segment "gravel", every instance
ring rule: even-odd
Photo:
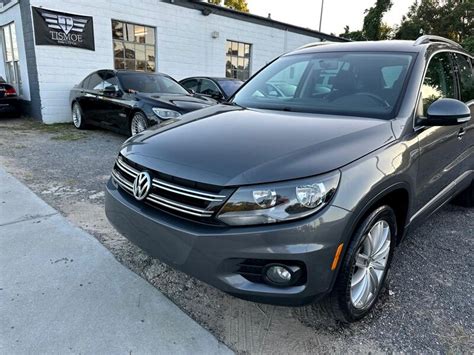
[[[293,308],[278,307],[248,302],[231,297],[195,279],[176,271],[148,256],[116,232],[106,220],[103,208],[104,198],[104,185],[108,178],[115,158],[125,137],[101,130],[77,131],[71,124],[47,126],[24,119],[0,119],[0,164],[71,221],[93,235],[110,250],[117,259],[156,287],[188,314],[238,353],[285,353],[338,352],[364,353],[371,352],[417,352],[472,353],[474,349],[473,284],[474,210],[448,205],[435,214],[423,225],[411,233],[396,251],[392,266],[389,285],[372,315],[357,324],[342,325],[319,315],[313,307]]]

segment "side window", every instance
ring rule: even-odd
[[[427,109],[431,103],[441,98],[456,98],[456,92],[454,72],[450,54],[445,51],[434,56],[429,63],[425,77],[421,88],[422,102],[422,116],[426,116]]]
[[[182,86],[186,88],[188,90],[192,90],[195,92],[199,91],[198,90],[198,80],[196,79],[191,79],[182,83]]]
[[[111,87],[111,86],[115,87],[115,90],[119,91],[119,84],[118,79],[116,75],[112,73],[108,73],[104,75],[103,76],[103,88]]]
[[[460,81],[461,97],[461,101],[466,102],[474,100],[474,76],[470,58],[460,54],[456,53],[455,55],[458,71]]]
[[[209,80],[205,79],[204,78],[201,82],[200,93],[204,95],[210,95],[208,96],[218,95],[220,92],[216,84]]]
[[[101,77],[96,73],[92,73],[94,74],[90,75],[89,79],[86,85],[86,89],[91,90],[103,90],[103,81]]]

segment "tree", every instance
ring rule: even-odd
[[[364,41],[365,39],[362,33],[362,31],[350,31],[349,25],[348,27],[347,24],[344,28],[344,33],[339,34],[340,38],[341,37],[355,41]]]
[[[249,12],[248,5],[246,0],[224,0],[224,6],[225,6],[231,9],[244,12]],[[208,0],[208,2],[213,4],[216,5],[220,5],[222,4],[222,0]]]
[[[473,0],[422,0],[420,4],[416,2],[411,6],[406,16],[403,17],[402,22],[396,31],[395,38],[400,39],[415,39],[422,34],[429,34],[442,36],[456,41],[463,44],[468,51],[474,51],[474,13]]]
[[[391,32],[391,28],[389,31],[387,25],[382,23],[383,16],[392,6],[391,0],[377,0],[374,6],[367,10],[364,19],[363,27],[362,31],[364,36],[367,40],[376,40],[387,39]]]

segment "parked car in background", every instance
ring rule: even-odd
[[[244,82],[238,79],[227,78],[209,77],[190,77],[180,81],[180,84],[188,90],[188,91],[212,98],[220,102],[225,102],[241,87]]]
[[[324,304],[321,310],[344,322],[353,322],[366,316],[375,305],[383,288],[395,248],[408,232],[452,199],[467,207],[474,207],[474,104],[473,57],[459,45],[449,40],[433,36],[424,36],[415,41],[355,42],[309,47],[283,55],[263,69],[235,94],[230,102],[189,114],[180,122],[150,131],[126,142],[119,153],[106,190],[105,213],[116,229],[147,252],[174,267],[237,297],[258,302],[293,306],[319,301]],[[285,84],[286,95],[274,95],[274,83]],[[445,240],[432,241],[442,246]]]
[[[161,122],[179,118],[183,114],[217,104],[215,100],[190,93],[171,77],[166,74],[125,71],[119,71],[106,69],[93,72],[71,90],[70,101],[73,122],[76,128],[83,129],[89,124],[104,127],[128,135],[135,135],[154,125],[160,124]]]
[[[15,117],[21,114],[20,100],[15,89],[13,85],[9,84],[0,76],[0,117]]]

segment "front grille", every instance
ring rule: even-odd
[[[212,218],[231,194],[233,190],[206,184],[199,183],[174,177],[155,171],[147,169],[120,156],[116,160],[112,175],[117,184],[126,192],[133,195],[133,184],[136,177],[141,171],[146,171],[152,176],[152,186],[144,202],[160,210],[182,217],[216,225],[216,219]]]

